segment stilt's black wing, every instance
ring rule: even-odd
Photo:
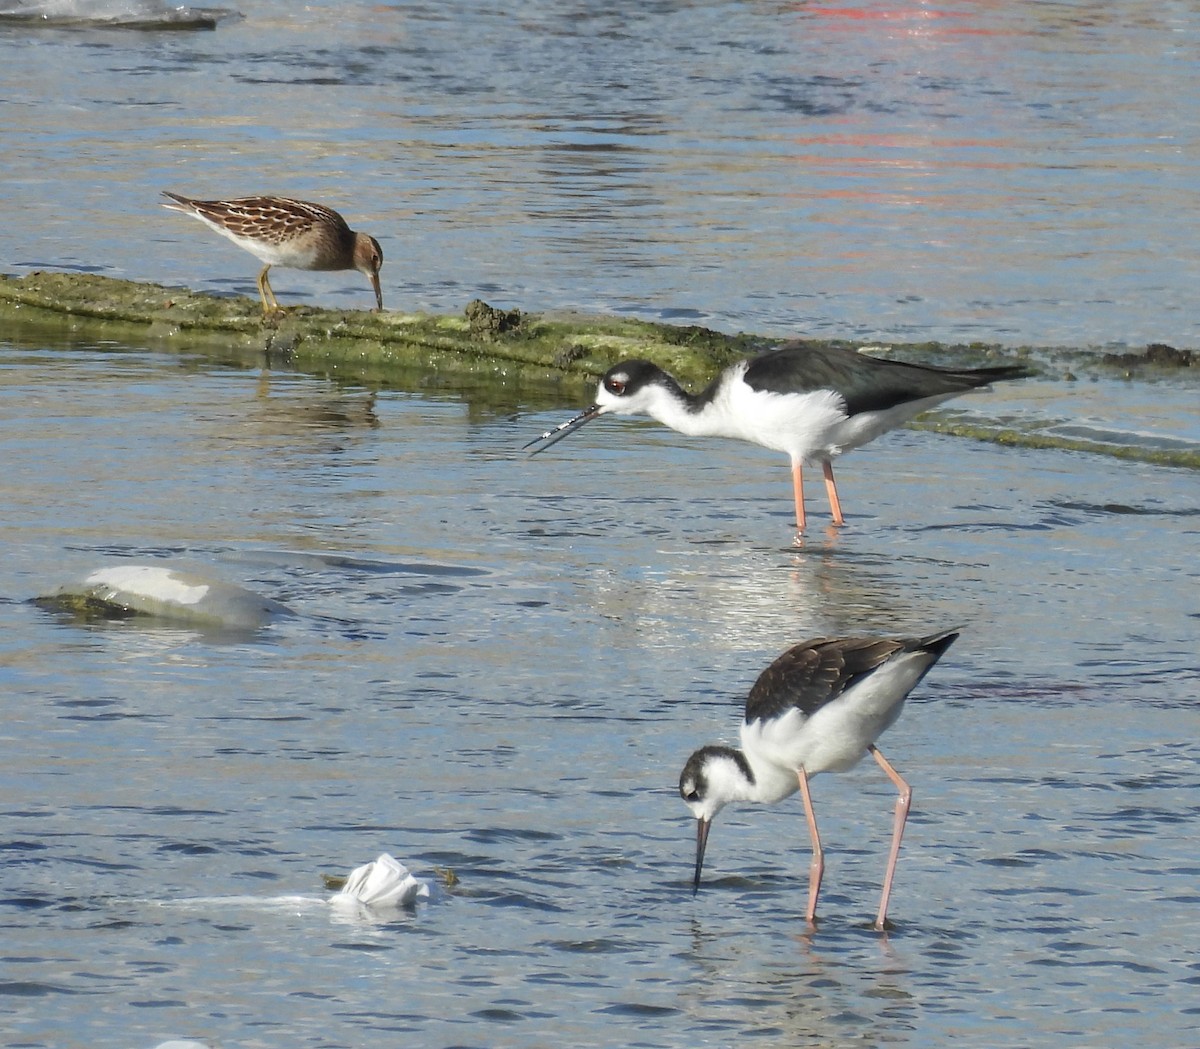
[[[837,392],[845,399],[849,416],[868,411],[882,411],[904,403],[957,394],[998,380],[1026,376],[1030,372],[1018,366],[1004,366],[964,370],[946,369],[876,358],[847,349],[794,342],[750,360],[745,375],[746,384],[757,390],[778,393],[801,393],[829,389]]]
[[[746,700],[746,721],[778,717],[794,706],[807,717],[846,691],[854,682],[874,671],[895,654],[902,651],[925,651],[931,655],[929,666],[933,665],[958,636],[957,632],[948,631],[917,639],[851,638],[819,638],[796,645],[779,656],[757,679]]]

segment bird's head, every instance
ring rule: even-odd
[[[660,418],[656,408],[661,399],[670,397],[669,389],[679,389],[672,379],[656,365],[644,360],[629,360],[616,365],[609,369],[600,380],[595,403],[570,420],[545,432],[526,444],[523,448],[528,449],[538,445],[530,454],[538,454],[599,416],[612,413],[626,415],[645,414]]]
[[[679,779],[679,793],[697,821],[696,851],[693,886],[695,892],[699,888],[706,845],[713,819],[725,805],[732,801],[749,797],[753,788],[753,774],[743,753],[725,746],[706,746],[693,753],[686,762]]]
[[[383,309],[382,296],[379,274],[383,263],[383,253],[378,241],[365,233],[356,233],[353,256],[354,268],[365,275],[371,283],[377,302],[377,308],[380,313]]]
[[[611,367],[600,380],[596,398],[598,414],[609,413],[627,415],[641,414],[656,415],[653,409],[659,398],[675,385],[674,381],[656,365],[646,360],[628,360]]]

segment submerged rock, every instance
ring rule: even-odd
[[[286,606],[244,588],[196,573],[160,565],[121,564],[98,569],[79,582],[65,584],[53,593],[34,599],[39,605],[90,619],[120,619],[145,616],[203,626],[232,629],[256,629],[266,625],[273,619],[291,612]]]
[[[213,30],[222,19],[232,17],[235,12],[225,9],[191,8],[173,5],[157,0],[102,0],[98,2],[84,2],[80,0],[10,0],[0,3],[0,24],[6,23],[51,26],[58,28],[95,27],[147,30]]]
[[[1153,343],[1148,345],[1143,353],[1105,354],[1103,358],[1104,363],[1121,367],[1134,367],[1145,365],[1168,369],[1178,369],[1187,368],[1200,364],[1200,356],[1189,350],[1182,350],[1164,343]]]

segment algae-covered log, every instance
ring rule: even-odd
[[[531,313],[471,301],[460,316],[291,307],[278,319],[264,320],[259,300],[240,296],[220,296],[82,273],[36,272],[19,277],[0,275],[0,334],[16,342],[67,334],[71,343],[149,345],[253,366],[278,363],[343,382],[421,390],[451,385],[476,410],[507,411],[515,407],[575,407],[595,389],[589,383],[621,359],[648,358],[696,390],[732,360],[776,345],[783,339],[582,313]],[[812,340],[814,344],[840,346],[918,362],[966,367],[1020,360],[1037,365],[1043,384],[1030,417],[986,418],[974,410],[969,417],[944,412],[912,425],[998,443],[1079,450],[1189,468],[1200,467],[1200,456],[1191,440],[1130,440],[1125,419],[1106,424],[1108,405],[1083,435],[1073,422],[1079,414],[1077,372],[1104,378],[1164,375],[1187,383],[1200,359],[1194,352],[1156,345],[1144,353],[1113,356],[1078,348],[1009,348],[993,344],[947,345],[936,343],[872,345],[842,340]]]
[[[264,321],[258,301],[245,297],[221,297],[88,274],[36,272],[20,278],[0,277],[0,318],[24,323],[66,321],[123,328],[125,333],[170,340],[180,348],[202,351],[216,341],[223,349],[286,356],[296,367],[339,372],[345,377],[386,367],[436,369],[466,374],[501,370],[524,377],[599,376],[614,362],[631,357],[649,357],[688,381],[704,381],[720,366],[773,340],[725,335],[699,327],[679,327],[630,319],[572,314],[536,314],[499,310],[478,301],[468,304],[463,317],[292,307],[281,318]]]
[[[499,309],[477,300],[467,304],[462,316],[290,307],[282,317],[264,320],[259,301],[244,296],[220,297],[181,289],[78,273],[37,272],[18,278],[0,275],[0,318],[12,323],[91,325],[111,338],[123,334],[169,341],[177,348],[202,352],[216,344],[224,352],[238,350],[259,360],[262,353],[285,358],[299,369],[338,373],[342,378],[377,377],[381,369],[426,369],[465,374],[503,374],[524,379],[599,376],[617,361],[632,358],[649,358],[687,384],[707,383],[719,369],[737,358],[778,344],[782,339],[743,334],[731,335],[698,326],[680,326],[628,318],[577,313],[525,313],[517,309]],[[906,356],[922,358],[948,357],[960,366],[1013,353],[994,346],[948,347],[927,344],[902,347]],[[858,348],[858,343],[824,340],[822,344]]]

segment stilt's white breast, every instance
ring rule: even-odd
[[[796,393],[775,393],[755,390],[746,384],[740,372],[724,385],[713,405],[723,400],[722,415],[732,423],[727,436],[738,437],[787,454],[795,460],[818,459],[822,460],[838,455],[842,451],[836,435],[845,418],[845,400],[833,390],[824,390]]]

